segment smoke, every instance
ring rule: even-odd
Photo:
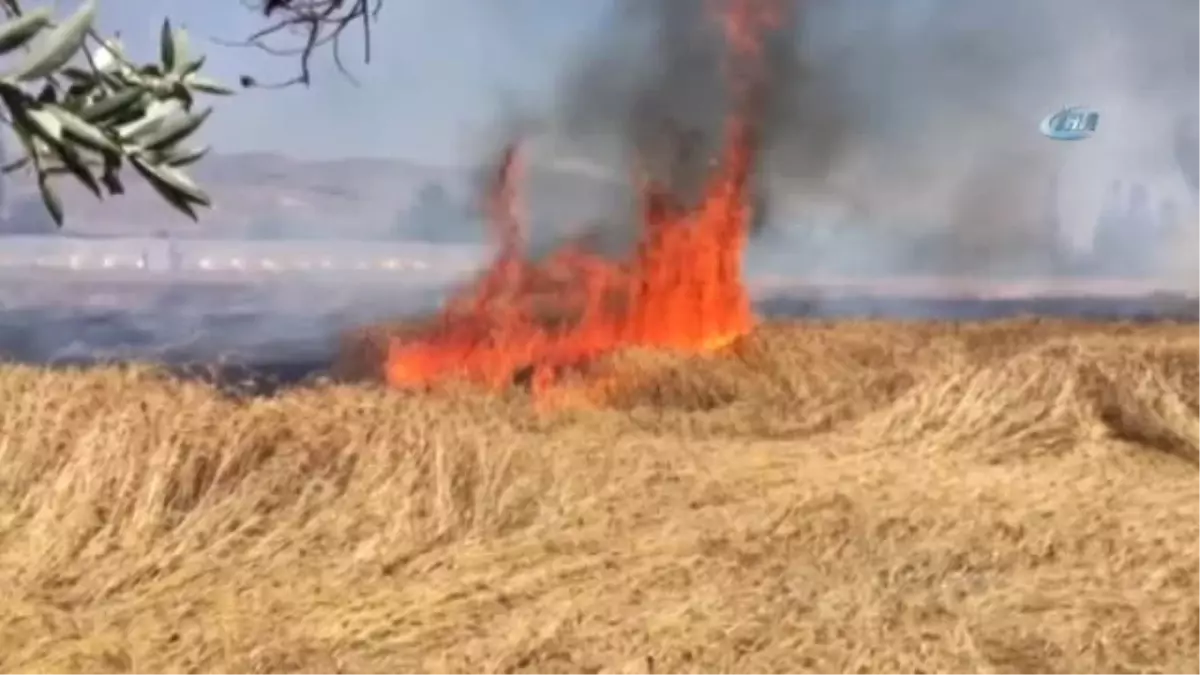
[[[634,167],[686,204],[698,199],[721,148],[727,120],[738,102],[733,89],[735,79],[761,78],[755,89],[755,139],[763,159],[777,146],[805,146],[808,150],[790,166],[816,176],[828,171],[827,160],[839,153],[839,97],[823,91],[837,83],[806,73],[795,40],[805,20],[804,5],[777,4],[781,10],[765,29],[760,67],[731,73],[721,25],[714,21],[713,2],[691,0],[625,1],[617,2],[608,20],[565,72],[549,125],[575,156],[591,156],[594,165],[606,165],[623,180],[625,189],[615,215],[612,200],[603,204],[610,211],[609,236],[613,222],[632,223],[636,191],[623,173]],[[772,201],[766,191],[770,183],[759,179],[753,185],[758,208],[756,227],[765,223]]]
[[[801,214],[807,204],[841,207],[837,226],[877,231],[900,228],[934,235],[926,246],[876,251],[876,264],[928,271],[1002,275],[1064,273],[1089,253],[1114,259],[1131,251],[1091,251],[1104,193],[1114,179],[1141,183],[1159,198],[1193,206],[1171,154],[1176,117],[1196,108],[1196,3],[1162,0],[1134,3],[1067,0],[1063,2],[947,0],[927,3],[925,17],[906,16],[898,3],[816,3],[827,18],[813,22],[832,27],[841,19],[855,28],[827,31],[809,53],[816,67],[849,84],[847,107],[868,111],[848,133],[854,140],[821,182],[791,181],[784,170],[779,177],[795,187]],[[1080,143],[1054,143],[1035,133],[1040,118],[1066,104],[1082,104],[1101,110],[1101,127],[1096,137]],[[1178,246],[1182,228],[1172,233],[1144,229],[1135,244],[1150,251],[1142,272],[1152,274]],[[1092,255],[1092,269],[1107,270],[1121,266]],[[1190,275],[1196,278],[1193,244]]]
[[[620,139],[624,160],[638,162],[654,178],[682,199],[695,199],[710,169],[723,137],[724,125],[735,103],[730,80],[737,77],[762,78],[755,140],[765,148],[789,141],[779,137],[792,133],[791,142],[804,142],[810,148],[805,159],[818,164],[820,156],[832,155],[837,139],[832,135],[818,136],[822,129],[836,132],[831,106],[837,99],[820,96],[818,89],[822,83],[805,75],[795,45],[795,36],[804,16],[799,12],[783,12],[764,33],[762,66],[753,72],[730,73],[725,62],[726,50],[721,26],[714,20],[711,1],[667,0],[652,2],[625,1],[619,4],[610,24],[584,53],[578,66],[567,73],[556,113],[562,130],[573,139],[588,141]]]
[[[761,181],[765,228],[759,249],[773,251],[774,264],[796,274],[818,267],[862,273],[963,273],[999,277],[1118,269],[1120,250],[1091,250],[1106,193],[1114,179],[1142,184],[1162,212],[1175,208],[1177,223],[1145,232],[1136,244],[1145,250],[1137,272],[1172,286],[1197,276],[1195,195],[1180,164],[1180,145],[1196,144],[1178,131],[1197,107],[1197,3],[1187,0],[1057,0],[899,0],[886,2],[786,1],[791,19],[768,36]],[[622,1],[565,73],[557,104],[549,115],[556,151],[610,168],[617,181],[633,157],[685,198],[692,197],[708,168],[730,100],[720,64],[721,36],[707,13],[710,3],[693,0]],[[1053,142],[1037,133],[1040,119],[1069,103],[1101,110],[1100,131],[1095,137],[1078,143]],[[609,202],[609,222],[631,220]]]

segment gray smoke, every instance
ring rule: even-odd
[[[1159,0],[1136,3],[1073,0],[1061,2],[948,0],[928,2],[920,19],[912,5],[897,3],[815,3],[827,15],[820,43],[810,45],[813,60],[852,86],[848,107],[870,111],[850,133],[855,139],[824,181],[794,183],[800,213],[813,204],[840,208],[839,226],[913,230],[938,235],[918,250],[881,251],[917,259],[915,267],[929,271],[1003,275],[1056,273],[1068,266],[1075,251],[1087,251],[1101,207],[1100,193],[1114,178],[1141,183],[1162,199],[1185,199],[1182,181],[1172,156],[1174,118],[1196,108],[1197,6],[1193,1]],[[1040,118],[1066,104],[1084,104],[1103,111],[1098,136],[1081,143],[1053,143],[1035,133]],[[1160,255],[1172,250],[1180,233],[1144,233]]]
[[[796,47],[806,16],[806,6],[778,3],[784,10],[763,35],[761,67],[730,74],[722,28],[714,19],[712,3],[693,0],[664,0],[653,2],[617,1],[613,14],[564,75],[556,109],[551,113],[556,131],[576,153],[591,154],[599,162],[626,172],[633,164],[681,203],[694,203],[711,172],[724,137],[724,124],[737,102],[732,83],[736,76],[749,86],[748,78],[760,79],[754,86],[755,141],[764,160],[775,147],[806,147],[807,151],[792,156],[789,167],[804,177],[824,175],[829,169],[829,160],[839,155],[845,110],[839,109],[841,98],[832,93],[839,83],[806,68]],[[769,183],[759,179],[753,184],[760,207],[758,224],[765,222],[768,207],[773,203],[765,191]],[[635,195],[626,179],[623,205],[614,220],[629,223]]]
[[[1177,222],[1146,234],[1140,245],[1150,250],[1142,274],[1162,273],[1164,283],[1195,277],[1195,196],[1181,167],[1180,119],[1194,118],[1197,102],[1197,3],[1191,0],[1008,0],[886,0],[875,1],[804,0],[790,3],[792,20],[768,36],[768,97],[763,109],[761,182],[769,226],[761,242],[775,253],[775,264],[799,273],[818,263],[864,273],[924,272],[1002,276],[1059,274],[1073,269],[1080,258],[1115,255],[1090,249],[1105,192],[1114,179],[1141,183],[1158,203],[1170,203]],[[634,156],[685,199],[693,196],[720,137],[720,122],[730,102],[719,64],[721,37],[699,0],[622,1],[565,76],[558,105],[551,115],[556,151],[609,168],[618,182]],[[1102,111],[1100,132],[1080,143],[1053,142],[1037,133],[1041,118],[1067,104],[1083,104]],[[628,221],[628,212],[610,209],[609,221]]]

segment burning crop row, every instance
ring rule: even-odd
[[[688,203],[646,175],[636,178],[641,205],[637,244],[627,260],[617,262],[590,252],[577,243],[565,245],[539,260],[531,260],[526,245],[527,220],[523,207],[523,165],[519,140],[510,143],[489,193],[489,224],[498,245],[493,263],[473,284],[462,290],[420,334],[390,344],[385,371],[388,383],[397,387],[426,386],[448,378],[460,378],[497,388],[508,386],[521,372],[530,374],[535,392],[551,386],[563,370],[579,367],[620,347],[637,346],[693,352],[713,352],[751,331],[754,322],[740,264],[752,217],[752,185],[757,148],[755,135],[765,79],[761,77],[763,34],[783,21],[782,4],[766,0],[732,0],[712,4],[712,18],[720,23],[724,46],[724,74],[731,111],[723,126],[720,147],[696,202]]]

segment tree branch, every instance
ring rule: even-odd
[[[334,62],[339,71],[353,82],[358,82],[345,65],[340,46],[344,31],[357,23],[363,30],[363,58],[365,63],[371,63],[371,23],[377,19],[384,0],[242,0],[242,4],[268,18],[271,23],[242,40],[230,41],[213,38],[215,42],[226,46],[255,48],[274,56],[299,57],[299,71],[295,76],[277,82],[260,83],[247,76],[243,76],[243,86],[276,89],[297,85],[308,86],[311,82],[311,62],[317,50],[327,45],[331,47]],[[299,45],[277,46],[269,42],[284,35],[299,37]]]

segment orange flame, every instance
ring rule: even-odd
[[[752,215],[748,196],[755,151],[753,122],[760,85],[762,31],[781,18],[778,4],[770,0],[730,0],[716,3],[728,47],[726,62],[735,104],[727,124],[720,157],[697,205],[686,210],[651,181],[641,180],[642,228],[632,260],[618,264],[587,252],[579,245],[564,246],[537,264],[526,259],[524,217],[521,206],[522,164],[519,144],[509,146],[489,195],[488,221],[497,239],[497,257],[478,281],[458,294],[419,338],[392,341],[385,369],[388,384],[398,387],[424,386],[454,376],[498,388],[509,386],[519,375],[528,375],[536,392],[554,383],[560,370],[577,366],[623,346],[641,346],[695,352],[715,351],[749,332],[754,324],[748,293],[742,280],[741,259]]]

